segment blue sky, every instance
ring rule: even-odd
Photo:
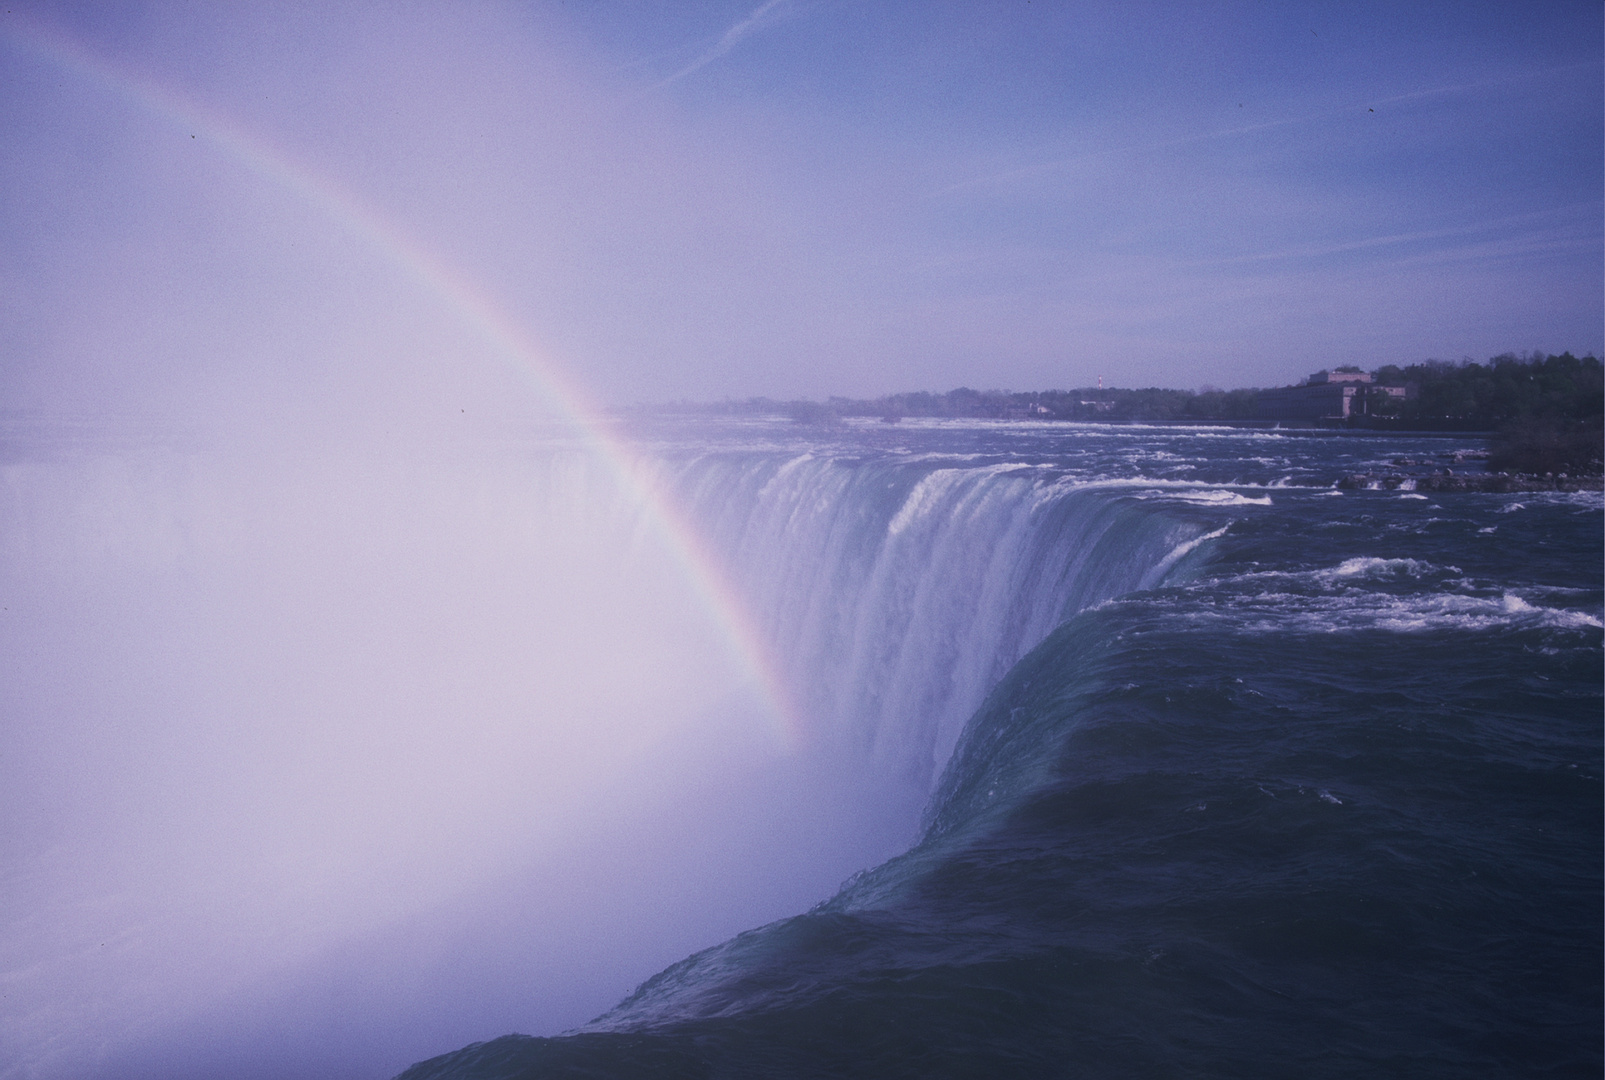
[[[0,386],[15,406],[290,400],[339,388],[410,385],[426,400],[506,400],[498,376],[453,316],[363,237],[214,145],[185,147],[184,123],[116,89],[118,77],[160,88],[330,183],[482,291],[577,383],[605,401],[852,395],[955,387],[1279,385],[1334,363],[1401,363],[1523,350],[1602,351],[1602,28],[1599,4],[1237,4],[869,3],[775,0],[759,4],[604,3],[405,5],[12,4],[0,28],[0,246]],[[59,62],[60,42],[73,41],[100,76]]]

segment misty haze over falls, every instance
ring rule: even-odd
[[[12,423],[0,459],[7,735],[0,1077],[322,1077],[507,1080],[570,1076],[1455,1076],[1598,1071],[1602,558],[1599,493],[1461,493],[1335,489],[1332,478],[1477,447],[1422,437],[953,421],[811,427],[771,420],[636,418],[628,448],[553,424],[297,444]]]
[[[41,660],[11,675],[8,706],[33,719],[30,784],[12,791],[24,903],[9,920],[4,943],[27,961],[19,987],[30,1002],[6,1020],[24,1075],[203,1075],[385,1075],[432,1053],[511,1030],[555,1032],[595,1017],[655,969],[733,933],[813,905],[849,876],[905,848],[966,719],[1019,657],[1073,611],[1155,581],[1179,547],[1207,526],[1158,513],[1050,467],[804,445],[738,432],[711,440],[673,431],[644,468],[646,495],[619,480],[617,464],[564,437],[319,450],[121,441],[98,434],[14,431],[6,470],[7,574],[27,630],[8,655]],[[724,578],[749,618],[747,643],[722,620],[694,563]],[[685,514],[695,551],[663,527],[655,496]],[[769,700],[742,646],[771,664],[781,703]],[[47,938],[32,929],[48,907],[71,910]]]

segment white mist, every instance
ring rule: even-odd
[[[843,779],[788,755],[773,712],[662,525],[595,453],[531,438],[412,438],[376,444],[299,446],[209,438],[205,446],[120,444],[102,435],[14,432],[0,484],[3,845],[1,1076],[387,1074],[418,1058],[512,1030],[549,1034],[590,1018],[668,961],[826,896],[843,876],[906,840],[910,807],[877,821]]]

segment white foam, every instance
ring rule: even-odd
[[[1182,543],[1175,548],[1144,577],[1142,588],[1151,588],[1161,580],[1179,560],[1205,542],[1223,536],[1231,526],[1227,525]]]
[[[1603,627],[1599,615],[1563,605],[1568,596],[1586,601],[1594,595],[1586,590],[1558,590],[1553,588],[1501,589],[1463,577],[1445,578],[1464,573],[1458,567],[1402,558],[1355,557],[1332,568],[1298,572],[1264,571],[1239,575],[1232,580],[1248,589],[1222,596],[1209,594],[1225,582],[1200,583],[1187,589],[1205,602],[1200,606],[1177,614],[1193,622],[1225,622],[1254,633],[1308,632],[1323,633],[1375,630],[1410,632],[1447,629],[1474,630],[1505,628],[1577,630]],[[1385,592],[1386,585],[1412,579],[1428,587],[1437,578],[1435,591]],[[1133,598],[1131,602],[1148,603],[1147,598]]]
[[[1229,606],[1259,614],[1244,625],[1250,632],[1277,633],[1292,631],[1328,633],[1379,630],[1404,633],[1449,629],[1474,631],[1501,628],[1533,628],[1574,630],[1603,627],[1599,618],[1577,610],[1536,606],[1511,593],[1488,598],[1447,592],[1404,597],[1372,592],[1351,592],[1345,594],[1313,597],[1286,593],[1265,593]]]
[[[1227,490],[1209,490],[1194,492],[1179,492],[1174,496],[1188,502],[1203,505],[1229,506],[1252,505],[1268,506],[1273,503],[1269,496],[1254,497]]]
[[[1161,487],[1151,480],[1141,480],[1141,485],[1148,489],[1134,493],[1137,498],[1147,499],[1158,498],[1172,499],[1197,505],[1218,506],[1242,506],[1247,505],[1266,506],[1273,505],[1270,495],[1252,496],[1216,487],[1205,486],[1197,482],[1173,481]]]
[[[1406,558],[1355,557],[1346,560],[1333,570],[1328,572],[1332,577],[1340,578],[1353,577],[1395,577],[1401,574],[1407,574],[1412,577],[1420,577],[1439,569],[1433,563]],[[1457,573],[1461,572],[1458,567],[1449,566],[1444,568]]]

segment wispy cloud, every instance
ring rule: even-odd
[[[1137,143],[1105,148],[960,181],[932,192],[930,196],[937,197],[974,189],[996,186],[1061,170],[1082,162],[1130,153],[1162,150],[1259,133],[1274,129],[1314,123],[1357,114],[1363,109],[1374,113],[1376,107],[1461,94],[1499,85],[1526,81],[1584,67],[1598,66],[1598,60],[1522,72],[1518,74],[1418,90],[1363,102],[1358,100],[1344,106],[1292,117],[1198,133],[1162,141]]]
[[[1597,218],[1597,204],[1576,204],[1451,227],[1366,237],[1342,243],[1319,246],[1303,246],[1252,253],[1224,259],[1209,260],[1205,265],[1225,266],[1299,259],[1312,259],[1393,246],[1463,240],[1467,242],[1434,246],[1437,252],[1486,249],[1491,234],[1504,234],[1502,241],[1510,251],[1537,252],[1598,244],[1597,228],[1577,227],[1578,219]]]
[[[747,16],[727,29],[715,44],[686,66],[657,84],[658,88],[665,87],[692,74],[730,52],[744,40],[782,18],[791,6],[791,0],[767,0]]]

